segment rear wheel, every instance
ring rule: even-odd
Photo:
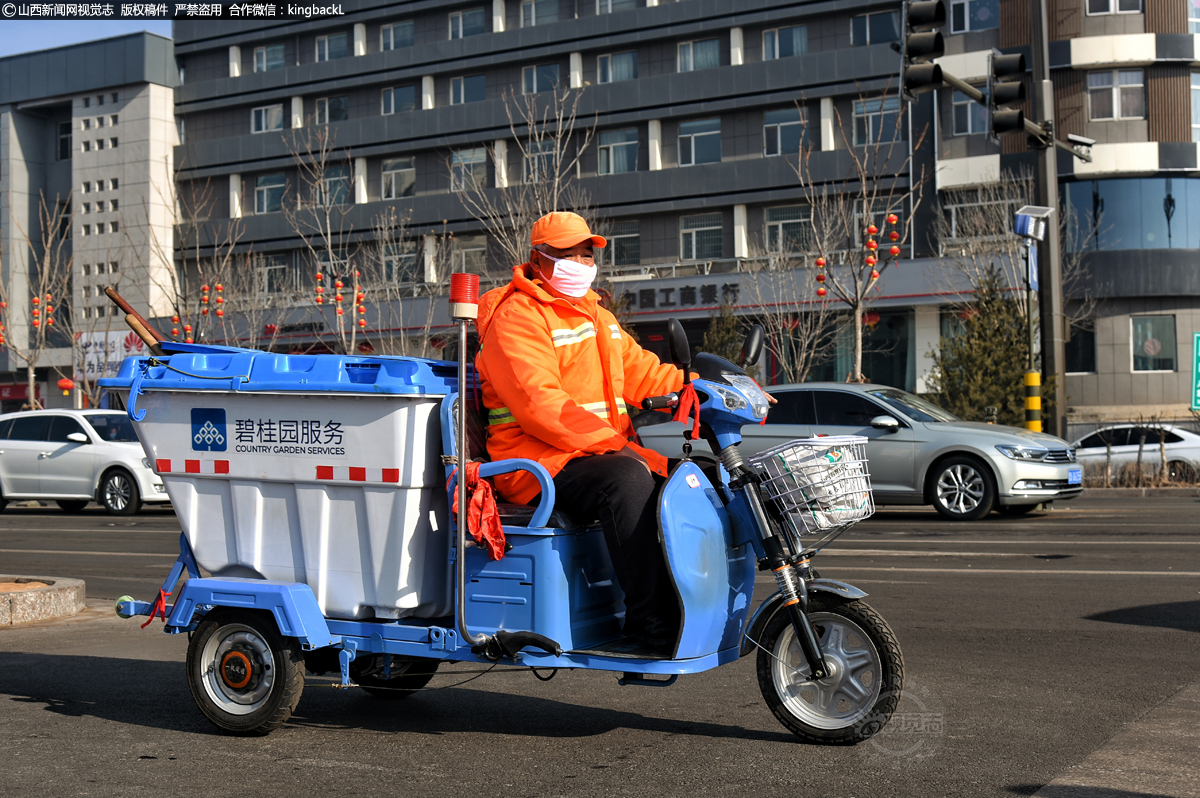
[[[220,729],[239,735],[265,735],[287,721],[298,704],[304,685],[303,660],[298,641],[281,637],[271,616],[243,610],[216,610],[200,623],[189,644],[187,659],[187,676],[192,695],[203,714]]]
[[[932,474],[931,491],[934,508],[944,517],[960,521],[974,521],[990,513],[994,505],[996,492],[988,468],[976,458],[965,455],[951,457],[941,462]]]
[[[786,728],[808,742],[827,744],[855,744],[877,733],[895,712],[903,687],[903,658],[897,641],[887,622],[865,603],[816,593],[809,598],[808,613],[831,675],[815,681],[808,678],[811,668],[804,657],[788,613],[781,608],[767,624],[757,656],[757,671],[760,689],[769,708]]]
[[[119,469],[111,471],[105,475],[102,481],[100,491],[100,500],[110,514],[119,515],[131,515],[137,513],[141,505],[140,494],[136,482],[129,473]]]
[[[1196,483],[1197,479],[1197,472],[1196,468],[1186,461],[1168,461],[1167,472],[1168,479],[1171,483],[1186,484]]]
[[[71,513],[78,513],[85,509],[89,503],[87,500],[60,500],[56,502],[59,507],[66,512]]]
[[[376,654],[355,659],[350,665],[350,676],[365,692],[377,698],[390,699],[405,698],[426,685],[432,678],[440,664],[439,660],[428,658],[409,657],[397,655]],[[385,675],[385,657],[390,657],[391,663],[387,675]]]

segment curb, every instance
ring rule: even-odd
[[[83,580],[54,577],[29,577],[0,574],[0,584],[42,582],[46,586],[11,592],[0,592],[0,628],[28,623],[72,616],[86,609],[85,596],[86,585]]]
[[[1165,497],[1183,498],[1188,497],[1200,497],[1200,487],[1148,487],[1144,488],[1086,488],[1080,497],[1093,498],[1142,498]]]

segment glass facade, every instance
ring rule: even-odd
[[[1065,185],[1066,204],[1069,209],[1068,232],[1064,247],[1070,251],[1153,249],[1200,249],[1200,229],[1194,222],[1200,215],[1200,179],[1151,177],[1074,182]]]

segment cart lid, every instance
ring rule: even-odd
[[[446,395],[457,390],[457,363],[408,357],[314,354],[283,354],[231,347],[163,342],[164,357],[128,357],[122,363],[117,376],[98,380],[101,386],[110,389],[129,389],[136,376],[145,368],[145,377],[140,384],[141,390],[160,390],[325,393],[329,392],[354,393]]]

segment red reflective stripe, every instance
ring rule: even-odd
[[[383,469],[382,474],[382,482],[389,483],[399,483],[399,469]]]
[[[215,471],[214,473],[221,474],[229,474],[229,461],[222,460],[218,460],[214,461]]]
[[[185,473],[200,473],[200,460],[185,460]]]
[[[156,467],[156,471],[159,473],[171,473],[171,460],[167,459],[158,459],[155,461]]]
[[[366,469],[357,467],[349,467],[349,481],[366,481]]]
[[[333,466],[317,466],[316,472],[318,480],[333,480]]]

